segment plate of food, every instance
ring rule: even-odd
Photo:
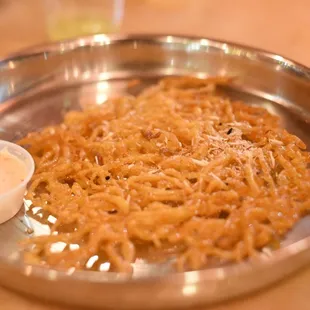
[[[28,185],[20,211],[11,219],[0,225],[0,277],[2,285],[44,299],[78,306],[153,309],[209,304],[254,291],[280,280],[308,263],[310,256],[310,223],[308,215],[310,207],[309,133],[310,123],[310,70],[278,55],[232,43],[200,38],[164,35],[112,37],[101,34],[29,49],[0,62],[0,140],[13,142],[29,152],[35,162],[35,171]]]

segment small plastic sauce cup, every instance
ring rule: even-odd
[[[27,185],[33,175],[35,166],[34,161],[31,155],[23,148],[13,143],[6,141],[0,140],[0,156],[9,156],[12,160],[16,160],[16,169],[20,168],[21,164],[25,165],[25,172],[21,180],[15,183],[13,187],[9,187],[4,191],[0,191],[0,224],[12,218],[20,209],[23,203],[23,200]],[[1,176],[1,170],[4,171],[4,167],[0,165],[0,178]],[[3,160],[2,163],[3,166]]]

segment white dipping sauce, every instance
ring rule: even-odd
[[[9,151],[5,148],[0,151],[0,195],[9,191],[17,186],[24,181],[27,175],[27,168],[24,162],[18,158],[8,152]]]
[[[0,224],[5,222],[13,217],[20,209],[23,204],[24,195],[28,184],[34,172],[34,162],[32,156],[23,148],[11,142],[0,140]]]

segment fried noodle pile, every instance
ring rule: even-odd
[[[301,140],[280,127],[278,118],[270,114],[264,109],[233,101],[218,94],[215,89],[217,84],[229,83],[230,79],[218,77],[206,79],[184,78],[165,78],[136,97],[128,96],[110,100],[100,107],[80,112],[74,111],[67,113],[63,123],[29,135],[19,142],[30,151],[36,161],[36,171],[27,195],[34,207],[41,207],[43,212],[56,218],[50,234],[27,239],[25,257],[33,263],[56,268],[67,268],[85,269],[89,259],[98,254],[111,265],[110,270],[129,273],[141,247],[172,254],[177,270],[190,270],[202,268],[211,260],[225,261],[238,261],[256,254],[263,248],[279,240],[310,209],[310,176],[308,165],[310,156]],[[59,241],[67,245],[61,252],[53,251],[52,246]]]

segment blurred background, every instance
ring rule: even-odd
[[[117,33],[168,33],[203,36],[238,42],[266,49],[289,57],[306,65],[310,65],[310,40],[309,36],[310,22],[309,14],[310,10],[310,0],[304,0],[182,0],[13,0],[0,0],[0,58],[26,47],[55,40],[98,32]]]

